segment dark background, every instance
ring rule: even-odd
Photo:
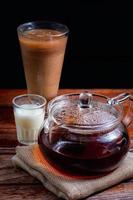
[[[133,88],[133,75],[132,71],[133,65],[133,33],[132,29],[133,23],[133,13],[131,4],[127,1],[119,3],[108,3],[105,1],[89,1],[85,0],[69,1],[65,0],[59,1],[25,1],[16,1],[14,5],[12,1],[0,6],[0,13],[5,12],[6,17],[1,13],[1,28],[0,34],[1,42],[1,57],[0,88],[25,88],[26,86],[20,51],[19,46],[16,29],[19,24],[30,21],[39,20],[50,20],[59,22],[67,25],[70,29],[70,33],[66,52],[60,85],[60,88]]]

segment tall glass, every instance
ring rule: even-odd
[[[31,22],[20,25],[17,29],[22,55],[22,57],[27,85],[28,93],[38,94],[45,97],[49,100],[57,95],[60,79],[64,58],[65,50],[67,42],[68,34],[69,30],[65,25],[54,22],[44,21],[38,22]]]

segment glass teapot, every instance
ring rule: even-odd
[[[117,168],[126,155],[128,151],[129,147],[129,139],[128,134],[127,127],[132,120],[133,116],[133,106],[132,102],[133,98],[132,95],[125,93],[117,96],[113,98],[109,98],[105,96],[101,95],[85,92],[83,93],[78,93],[62,95],[55,98],[49,102],[47,110],[48,116],[45,121],[44,128],[41,132],[38,139],[38,143],[42,152],[46,155],[47,159],[58,168],[74,173],[82,174],[86,174],[90,173],[92,174],[107,173]],[[130,105],[125,117],[124,109],[123,105],[120,103],[129,99]]]

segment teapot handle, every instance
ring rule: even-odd
[[[111,105],[118,104],[116,103],[121,103],[128,99],[129,99],[129,103],[128,110],[125,117],[124,116],[123,122],[126,127],[128,127],[131,123],[133,120],[133,95],[132,95],[128,93],[123,93],[119,95],[110,99],[108,99],[108,103]]]
[[[130,95],[129,98],[130,102],[129,100],[129,105],[128,110],[125,117],[124,116],[123,122],[125,126],[129,127],[133,120],[133,95]]]

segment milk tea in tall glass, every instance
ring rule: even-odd
[[[38,94],[45,97],[49,100],[57,95],[57,91],[58,91],[61,73],[64,59],[65,50],[67,42],[68,34],[69,30],[66,26],[58,23],[52,22],[45,22],[41,21],[43,22],[31,22],[20,25],[17,30],[21,49],[22,57],[27,85],[28,93]]]

